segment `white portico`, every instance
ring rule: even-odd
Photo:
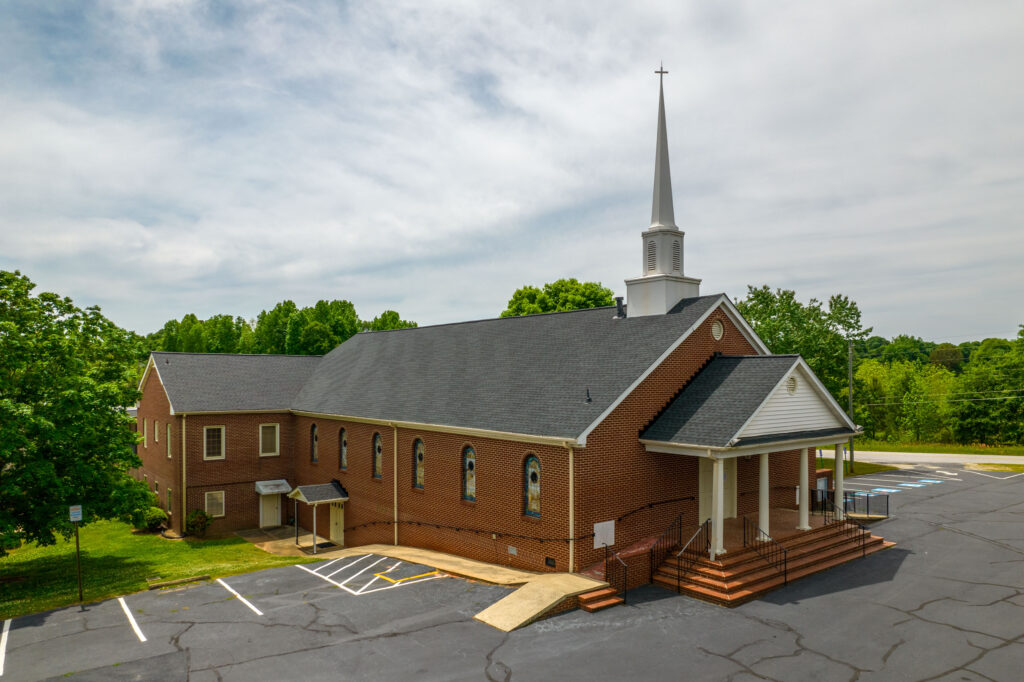
[[[726,553],[724,538],[725,520],[737,516],[738,460],[757,456],[757,526],[764,537],[771,538],[772,454],[800,450],[800,476],[797,530],[810,530],[809,475],[809,448],[844,442],[859,431],[799,356],[759,356],[719,356],[712,360],[639,438],[649,452],[669,453],[699,458],[699,520],[711,519],[711,559]],[[835,478],[835,499],[843,500],[842,466],[838,466]],[[837,520],[842,519],[841,503],[835,511]],[[792,455],[785,458],[792,465]]]

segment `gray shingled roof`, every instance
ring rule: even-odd
[[[314,484],[298,486],[288,495],[289,498],[302,500],[308,504],[332,502],[337,501],[344,501],[349,499],[348,493],[338,480],[333,480],[329,483],[321,484]]]
[[[773,355],[769,356],[722,356],[714,358],[687,386],[642,434],[641,438],[647,440],[716,447],[726,447],[732,439],[799,359],[797,355]]]
[[[320,356],[244,355],[153,352],[152,357],[169,398],[176,413],[264,410],[287,410],[320,361]]]
[[[291,406],[300,411],[463,427],[575,439],[696,321],[722,298],[720,294],[683,300],[668,314],[614,320],[614,307],[358,334],[327,354]],[[585,402],[588,388],[592,402]]]

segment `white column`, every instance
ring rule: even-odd
[[[834,479],[836,514],[836,519],[841,520],[845,518],[844,489],[844,464],[842,446],[841,444],[835,444],[834,474]]]
[[[798,530],[810,530],[809,517],[809,475],[808,471],[809,459],[809,449],[805,448],[801,450],[799,487],[800,489]]]
[[[760,529],[770,536],[770,514],[769,453],[760,453],[759,458],[760,469],[759,478],[759,519],[758,524]]]
[[[724,542],[724,464],[722,460],[716,458],[712,460],[713,465],[712,508],[712,536],[711,559],[714,560],[717,556],[725,553]]]

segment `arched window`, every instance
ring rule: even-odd
[[[318,453],[317,449],[318,441],[318,428],[316,424],[312,424],[310,431],[310,461],[316,463],[318,460]]]
[[[343,470],[347,470],[347,434],[346,429],[342,428],[339,432],[339,469]]]
[[[540,465],[539,460],[535,455],[531,455],[526,458],[524,465],[524,514],[537,517],[540,517]]]
[[[475,501],[476,497],[476,475],[475,452],[472,447],[468,446],[463,449],[462,458],[462,496],[464,500]]]
[[[379,433],[375,433],[373,439],[373,478],[382,478],[382,459],[383,451],[382,438]]]
[[[414,442],[413,450],[414,464],[414,477],[413,484],[415,488],[423,489],[424,485],[424,444],[422,440],[418,439]]]

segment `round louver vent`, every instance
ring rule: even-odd
[[[711,327],[712,335],[715,340],[721,340],[724,334],[724,326],[720,320],[714,320]]]

